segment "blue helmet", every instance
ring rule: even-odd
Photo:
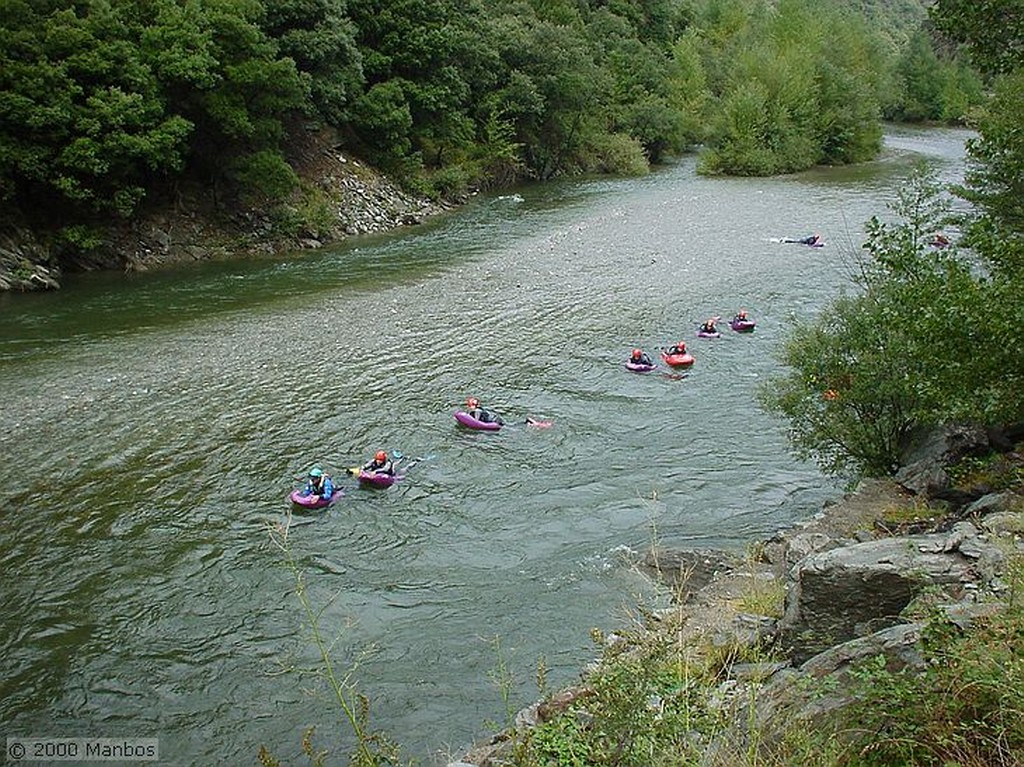
[[[313,467],[309,472],[309,476],[312,478],[320,478],[323,474],[322,470],[318,467]]]

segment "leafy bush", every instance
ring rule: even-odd
[[[588,171],[623,176],[640,176],[649,172],[649,164],[643,148],[639,141],[626,134],[603,134],[591,137],[586,148],[582,152],[584,158],[583,163]]]
[[[1017,406],[1017,399],[1001,394],[1004,388],[991,385],[997,376],[987,359],[1002,357],[999,348],[1013,335],[994,339],[985,329],[993,287],[977,270],[977,265],[954,248],[931,248],[931,235],[946,223],[948,206],[930,174],[918,171],[901,192],[892,208],[903,220],[892,224],[873,219],[867,226],[866,258],[852,277],[861,292],[835,300],[815,322],[798,326],[785,346],[781,359],[790,371],[769,381],[759,393],[765,408],[788,418],[792,446],[802,457],[814,457],[826,472],[883,475],[894,472],[906,438],[916,426],[970,419],[988,425]]]

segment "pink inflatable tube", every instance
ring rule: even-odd
[[[373,473],[360,470],[358,476],[360,482],[383,488],[389,487],[396,481],[402,477],[391,474]]]
[[[481,430],[496,431],[501,428],[501,424],[494,422],[483,422],[473,417],[469,414],[463,411],[458,411],[453,415],[460,424],[469,428]]]
[[[335,489],[332,495],[328,500],[318,496],[311,495],[305,496],[301,495],[301,490],[297,489],[290,494],[290,500],[295,504],[307,508],[313,509],[326,507],[332,504],[340,498],[343,494],[343,489]]]

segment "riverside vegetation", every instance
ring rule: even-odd
[[[11,0],[5,4],[0,39],[0,288],[55,288],[68,268],[143,268],[164,260],[314,247],[347,234],[414,222],[475,190],[576,173],[638,174],[670,155],[701,145],[701,173],[759,175],[867,160],[879,151],[882,119],[964,121],[985,100],[986,80],[962,53],[953,34],[928,21],[925,0],[558,0],[506,2],[495,0],[192,0]],[[402,188],[382,183],[371,168]]]
[[[1024,370],[1024,216],[1021,208],[1024,150],[1018,129],[1024,113],[1024,28],[1010,4],[939,0],[931,12],[935,25],[963,44],[993,84],[994,96],[975,121],[979,136],[968,145],[969,169],[962,187],[941,190],[925,172],[917,175],[894,204],[897,221],[870,220],[862,259],[852,259],[851,294],[837,298],[814,323],[795,329],[782,355],[786,370],[762,392],[763,405],[788,421],[795,450],[854,482],[895,475],[904,488],[857,519],[848,504],[837,504],[828,518],[861,546],[910,555],[932,551],[954,558],[978,582],[919,583],[905,595],[896,594],[902,607],[883,617],[889,630],[863,636],[870,623],[853,628],[861,638],[804,661],[796,675],[776,680],[796,659],[767,627],[795,603],[794,584],[760,576],[757,568],[773,542],[752,546],[736,590],[718,593],[718,602],[748,620],[744,640],[735,630],[724,642],[699,629],[701,620],[681,588],[667,611],[639,607],[633,627],[614,633],[594,632],[601,655],[573,689],[548,691],[541,663],[538,672],[539,703],[507,721],[499,736],[454,764],[535,766],[660,765],[667,767],[734,765],[907,765],[925,767],[1014,767],[1024,764],[1024,552],[1023,401],[1019,396]],[[957,433],[957,428],[984,436],[959,451],[940,451],[935,461],[911,461],[923,433]],[[372,741],[361,723],[351,765],[401,764],[398,751],[366,748]],[[988,563],[960,556],[977,533],[976,524],[983,529]],[[938,227],[957,233],[952,247],[934,248],[930,238]],[[954,216],[947,195],[951,191],[972,206]],[[326,764],[309,736],[303,746],[312,764]],[[998,25],[1013,38],[996,41],[986,33]],[[814,553],[819,528],[802,542]],[[786,557],[801,554],[792,538]],[[278,764],[265,750],[262,764]],[[923,575],[912,564],[909,579]]]

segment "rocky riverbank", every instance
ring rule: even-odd
[[[215,199],[211,190],[199,188],[180,190],[176,200],[152,205],[131,220],[110,225],[99,247],[73,257],[58,253],[58,246],[44,234],[9,220],[0,226],[0,291],[50,290],[59,288],[65,271],[105,269],[144,271],[172,263],[316,249],[355,235],[387,231],[418,224],[427,218],[453,209],[457,204],[413,196],[357,158],[350,156],[320,134],[303,133],[290,145],[289,158],[302,183],[286,206],[264,207],[236,202],[229,205]]]
[[[522,763],[512,758],[536,727],[567,714],[585,727],[607,703],[596,703],[595,674],[635,674],[654,647],[673,647],[675,661],[696,670],[719,656],[726,659],[705,692],[704,709],[724,713],[728,724],[710,736],[695,730],[684,739],[692,763],[713,767],[747,764],[755,747],[768,765],[788,733],[816,728],[827,717],[837,717],[854,701],[846,681],[862,660],[884,658],[887,670],[924,668],[922,610],[939,611],[960,631],[1000,610],[1009,588],[1005,579],[1008,557],[1024,556],[1024,454],[1020,447],[1021,431],[996,433],[956,427],[926,434],[907,451],[904,467],[894,480],[869,480],[798,527],[752,545],[745,557],[722,551],[678,551],[661,548],[648,551],[638,566],[670,589],[673,605],[648,616],[642,627],[605,635],[603,657],[581,675],[580,684],[557,692],[518,713],[515,726],[471,750],[448,767],[492,767]],[[990,468],[958,484],[950,480],[951,468],[980,455],[990,456]],[[779,609],[753,610],[752,605],[773,603]],[[758,662],[742,662],[747,656],[758,656]],[[637,723],[650,713],[637,714]]]

